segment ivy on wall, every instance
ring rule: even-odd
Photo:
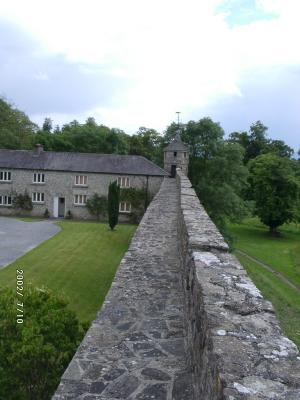
[[[145,189],[133,188],[121,188],[120,191],[120,202],[127,202],[131,203],[132,211],[131,216],[132,214],[132,221],[134,222],[138,222],[141,218],[143,215],[150,201],[149,194]]]

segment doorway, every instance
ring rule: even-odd
[[[176,165],[171,165],[171,178],[174,178],[176,175]]]
[[[65,198],[63,197],[59,197],[58,200],[58,217],[65,217]]]

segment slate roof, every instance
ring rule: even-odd
[[[181,139],[180,130],[178,130],[172,142],[165,147],[164,150],[165,151],[178,151],[176,150],[183,151],[188,151],[188,146],[184,143],[183,143]]]
[[[0,168],[40,170],[65,171],[116,174],[162,176],[167,176],[168,173],[147,159],[141,156],[131,155],[102,154],[90,153],[56,152],[41,151],[40,155],[33,151],[25,150],[14,150],[0,149]]]

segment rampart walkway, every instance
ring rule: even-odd
[[[183,327],[183,313],[184,299],[180,280],[177,229],[178,205],[178,194],[175,179],[166,179],[159,194],[149,207],[148,211],[138,229],[129,250],[122,261],[111,289],[102,308],[64,376],[54,399],[82,399],[89,400],[96,399],[179,400],[192,399],[191,373],[187,370],[185,348],[185,333]]]
[[[271,304],[264,299],[235,257],[228,252],[228,246],[200,203],[187,177],[177,170],[177,187],[174,180],[165,179],[159,192],[149,207],[120,266],[106,300],[69,366],[53,399],[108,400],[300,400],[300,356],[296,345],[282,334]]]

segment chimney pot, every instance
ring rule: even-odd
[[[35,155],[39,155],[44,151],[43,146],[42,144],[37,144],[35,145],[35,149],[34,153]]]

